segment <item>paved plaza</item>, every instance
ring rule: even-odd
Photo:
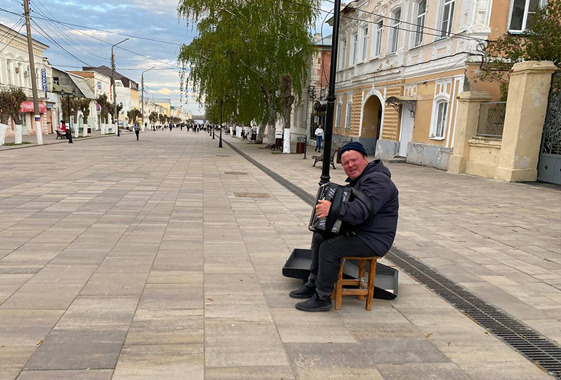
[[[346,296],[341,310],[324,313],[301,313],[287,293],[302,283],[282,276],[281,269],[293,248],[308,248],[312,237],[307,228],[311,210],[309,205],[225,144],[223,149],[207,134],[176,130],[141,133],[140,142],[130,133],[63,144],[0,150],[0,380],[94,380],[261,379],[508,380],[546,380],[552,377],[401,270],[398,296],[394,301],[374,300],[372,312],[365,311],[364,303]],[[561,193],[559,187],[504,183],[404,164],[388,163],[400,192],[400,221],[396,246],[556,342],[561,344]],[[275,154],[261,146],[225,136],[225,141],[314,196],[321,169],[299,155]],[[333,182],[344,183],[344,174],[341,168],[331,172]]]

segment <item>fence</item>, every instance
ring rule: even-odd
[[[493,138],[502,138],[506,109],[506,102],[484,102],[486,103],[481,103],[479,111],[479,120],[476,134],[477,136]]]

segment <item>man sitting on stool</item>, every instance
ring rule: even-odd
[[[398,203],[398,191],[391,179],[391,173],[379,159],[368,163],[366,150],[360,142],[350,142],[341,148],[339,155],[350,186],[361,192],[371,200],[373,208],[373,215],[370,214],[366,205],[358,199],[341,203],[338,219],[350,227],[352,231],[332,238],[327,239],[316,232],[313,237],[312,248],[312,261],[308,281],[298,289],[290,292],[292,298],[309,298],[309,300],[297,303],[296,308],[303,311],[326,311],[332,309],[331,295],[340,270],[341,258],[345,256],[384,256],[390,248],[394,240],[397,228],[399,201]],[[330,201],[320,200],[316,208],[316,216],[319,218],[328,216],[331,205]],[[361,226],[353,231],[352,226]]]

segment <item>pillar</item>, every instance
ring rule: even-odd
[[[480,104],[484,102],[489,102],[492,98],[491,94],[484,92],[469,91],[460,93],[458,99],[458,109],[453,152],[449,159],[448,172],[457,174],[466,172],[466,164],[469,158],[469,146],[468,141],[476,135],[479,117],[479,112]]]
[[[511,182],[526,181],[536,181],[540,146],[547,108],[552,76],[557,67],[551,62],[547,61],[528,61],[515,64],[510,75],[510,81],[500,157],[498,166],[495,172],[495,179]]]

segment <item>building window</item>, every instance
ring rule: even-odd
[[[394,53],[397,51],[398,47],[399,38],[399,34],[401,23],[401,10],[399,9],[392,14],[392,26],[390,42],[389,47],[389,53]]]
[[[530,23],[536,12],[537,6],[542,7],[547,4],[547,0],[515,0],[512,2],[510,18],[509,31],[515,33],[521,33],[525,31],[528,27]]]
[[[345,129],[350,129],[352,112],[352,102],[348,102],[350,103],[347,103],[346,112]]]
[[[358,56],[357,54],[358,48],[358,33],[356,33],[352,35],[351,40],[351,52],[350,61],[349,65],[351,66],[355,64],[357,60]]]
[[[433,120],[431,125],[430,139],[440,140],[444,139],[445,134],[445,130],[448,112],[448,98],[441,98],[435,102],[433,113]]]
[[[422,44],[424,28],[426,15],[426,0],[423,0],[417,3],[417,11],[415,31],[415,35],[414,42],[413,46],[416,47]]]
[[[368,42],[368,26],[367,26],[362,29],[362,42],[361,61],[365,61],[366,59],[367,50]]]
[[[382,41],[383,25],[383,21],[380,21],[375,24],[375,29],[373,35],[373,41],[374,45],[372,51],[372,58],[377,57],[380,55],[381,51]]]
[[[346,40],[342,40],[341,43],[341,53],[340,60],[339,64],[341,69],[345,68],[345,62],[347,47],[347,42]]]
[[[450,35],[452,27],[454,13],[455,5],[455,0],[444,0],[443,5],[441,25],[440,31],[440,37],[446,37]]]
[[[337,105],[336,116],[337,114],[336,119],[335,128],[338,129],[340,129],[341,119],[342,103],[338,103]]]
[[[10,85],[14,84],[13,80],[12,71],[13,64],[11,60],[8,60],[7,63],[7,84]]]

